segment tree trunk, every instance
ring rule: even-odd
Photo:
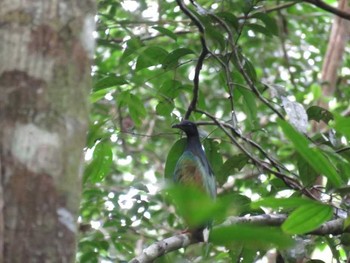
[[[89,0],[62,1],[64,0],[25,1],[1,0],[0,6],[0,171],[0,262],[73,262],[75,257],[75,249],[76,223],[80,198],[82,158],[82,151],[84,146],[88,120],[88,106],[87,99],[91,83],[90,64],[93,52],[93,40],[95,1]]]
[[[328,99],[333,96],[335,91],[338,75],[338,71],[342,63],[346,42],[349,35],[350,22],[337,16],[334,19],[329,39],[326,53],[324,58],[321,75],[322,96],[318,103],[322,108],[328,109]],[[321,132],[326,128],[326,124],[321,122],[319,123],[313,122],[313,132]],[[348,0],[339,0],[338,5],[338,9],[345,11],[349,11]],[[315,185],[322,185],[324,184],[322,176],[318,176],[315,182]],[[317,191],[313,191],[315,196],[319,196],[321,192]]]
[[[350,33],[350,22],[344,19],[339,17],[335,17],[334,20],[329,40],[326,54],[324,58],[321,76],[322,86],[322,92],[325,97],[332,97],[336,88],[336,86],[338,75],[338,71],[342,63],[346,43]],[[339,0],[338,7],[341,10],[346,11],[350,11],[348,4],[348,0]],[[328,103],[324,101],[320,101],[321,106],[327,109],[328,107]]]

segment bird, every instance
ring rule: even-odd
[[[183,120],[183,121],[172,126],[172,128],[178,128],[185,132],[187,139],[184,151],[177,161],[174,172],[173,178],[174,182],[186,186],[192,186],[197,188],[205,193],[214,200],[216,197],[216,182],[214,174],[201,144],[197,127],[195,123],[188,120]],[[192,231],[192,235],[199,241],[203,241],[203,230],[211,224],[209,223],[205,226],[201,226]]]

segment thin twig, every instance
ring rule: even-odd
[[[138,256],[132,259],[129,263],[142,263],[153,262],[157,258],[172,251],[177,250],[181,248],[185,248],[193,244],[198,243],[198,241],[192,239],[190,233],[176,235],[154,243],[143,250],[143,252]],[[266,226],[278,226],[282,225],[287,218],[287,215],[281,214],[264,214],[260,215],[245,217],[230,217],[222,224],[214,227],[214,231],[216,228],[227,227],[232,225],[243,224],[248,224]],[[350,229],[344,229],[344,219],[339,218],[326,222],[316,229],[306,234],[313,235],[317,235],[324,236],[332,234],[333,235],[338,235],[344,233],[349,233]]]
[[[326,11],[336,15],[347,20],[350,20],[350,13],[331,6],[324,2],[320,0],[304,0],[303,2],[309,3],[314,5]]]
[[[277,116],[283,120],[284,118],[284,116],[271,105],[266,98],[262,96],[260,92],[258,90],[253,81],[245,70],[239,55],[237,48],[236,47],[233,51],[234,57],[236,59],[239,70],[249,87],[256,96],[269,108],[275,113],[277,114]]]
[[[200,40],[202,48],[200,55],[199,55],[197,63],[195,69],[195,73],[193,81],[194,86],[193,91],[193,95],[192,100],[189,106],[185,115],[184,119],[188,119],[191,113],[196,109],[196,105],[198,100],[199,86],[199,78],[200,72],[202,68],[204,60],[208,53],[209,53],[205,38],[205,31],[203,26],[199,20],[186,6],[182,1],[183,0],[176,0],[177,3],[180,8],[191,20],[197,27],[200,33]]]
[[[230,132],[228,132],[224,126],[224,124],[217,120],[215,117],[208,113],[197,109],[196,111],[205,115],[214,121],[217,126],[228,136],[233,144],[242,152],[258,167],[260,167],[265,170],[273,174],[278,178],[282,180],[285,184],[291,188],[291,189],[300,191],[306,196],[307,196],[312,199],[317,200],[319,200],[308,190],[310,189],[305,188],[295,179],[281,172],[277,169],[277,171],[271,168],[264,162],[258,159],[254,156],[245,148],[237,140]]]

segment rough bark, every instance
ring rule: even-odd
[[[345,47],[347,41],[350,33],[350,21],[342,18],[338,16],[335,16],[332,27],[329,39],[326,53],[324,57],[322,68],[321,75],[322,96],[318,103],[322,108],[329,109],[328,100],[333,96],[336,89],[338,74],[339,69],[342,64]],[[349,12],[350,10],[348,3],[348,0],[339,0],[338,5],[338,9],[344,11]],[[321,123],[314,123],[313,128],[314,132],[318,132],[323,130],[327,127],[325,123],[319,122]],[[315,181],[315,185],[323,185],[323,179],[320,175]],[[317,191],[313,192],[316,196],[321,194]]]
[[[90,84],[90,66],[93,50],[93,40],[95,0],[44,0],[23,1],[1,0],[0,6],[0,154],[0,262],[73,262],[75,257],[76,222],[80,197],[82,153],[87,127],[87,100]]]
[[[337,16],[336,16],[333,23],[326,54],[324,58],[322,70],[321,75],[322,87],[323,95],[327,97],[333,96],[336,86],[338,75],[338,71],[342,63],[342,59],[344,54],[345,48],[346,43],[349,37],[350,31],[350,22]],[[338,9],[345,11],[350,11],[348,4],[348,0],[339,0]],[[321,100],[321,106],[327,108],[328,108],[328,104]]]

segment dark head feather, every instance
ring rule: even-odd
[[[188,137],[197,136],[199,136],[196,124],[192,122],[187,120],[184,120],[178,124],[173,125],[172,128],[178,128],[184,131]]]

